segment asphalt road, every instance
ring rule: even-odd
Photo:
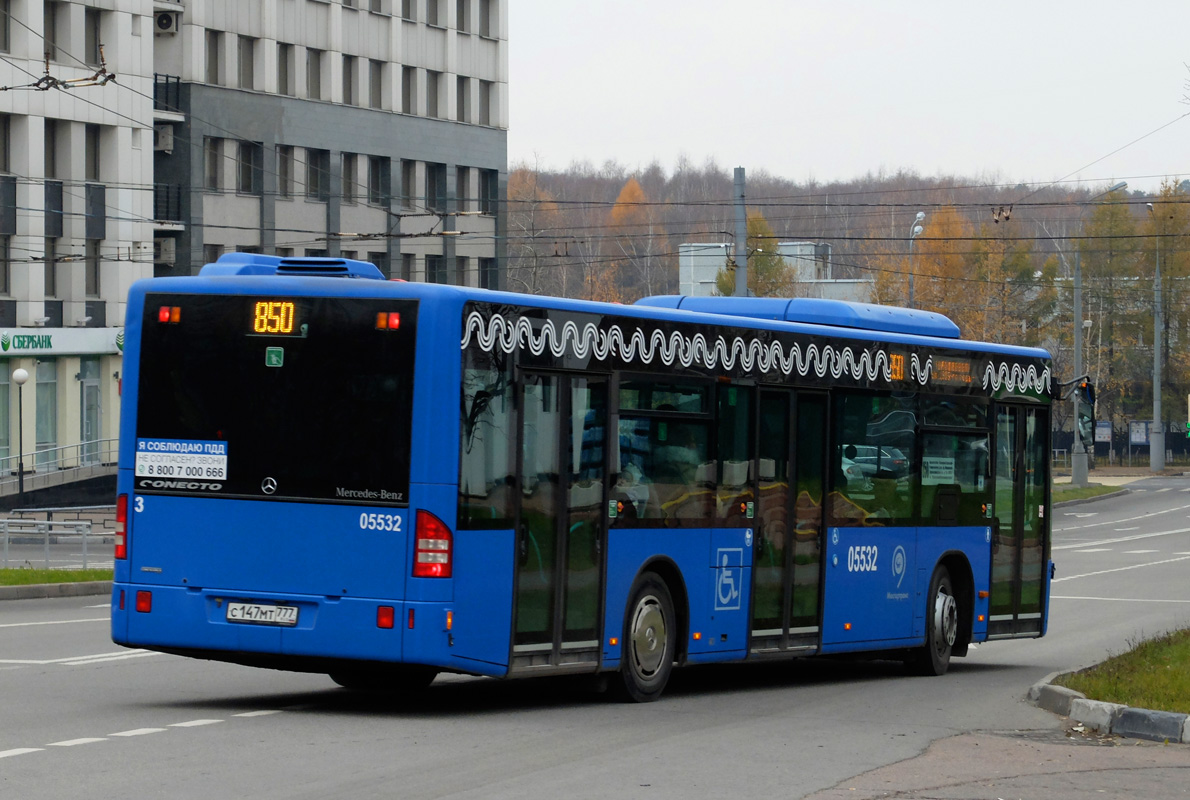
[[[813,660],[781,665],[710,667],[680,671],[659,703],[631,706],[610,702],[577,679],[508,682],[452,677],[440,678],[417,703],[400,705],[337,689],[326,677],[270,672],[123,650],[109,641],[103,597],[0,603],[0,795],[28,800],[89,793],[205,798],[449,797],[453,798],[688,797],[754,796],[801,797],[886,768],[911,772],[930,743],[974,731],[1061,738],[1061,721],[1022,700],[1029,686],[1053,671],[1094,663],[1135,638],[1190,624],[1190,479],[1152,479],[1135,485],[1133,495],[1059,510],[1054,521],[1058,569],[1049,634],[1045,639],[978,646],[941,678],[909,678],[893,663]]]

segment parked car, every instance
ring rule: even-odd
[[[910,464],[908,459],[900,449],[894,447],[867,445],[855,445],[856,453],[853,460],[860,470],[869,478],[873,476],[880,470],[888,470],[893,472],[898,479],[906,477],[910,470]]]

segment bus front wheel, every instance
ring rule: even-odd
[[[676,641],[677,623],[672,597],[665,582],[655,573],[644,573],[637,581],[630,596],[624,630],[621,674],[627,699],[637,702],[649,702],[658,699],[667,684],[673,668]]]
[[[930,604],[927,609],[925,646],[911,654],[907,664],[914,673],[929,676],[939,676],[945,674],[949,665],[959,626],[959,609],[947,568],[941,565],[936,568],[931,579],[929,592]]]

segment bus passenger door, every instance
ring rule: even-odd
[[[606,515],[604,465],[606,433],[607,383],[605,378],[524,373],[520,389],[521,425],[516,498],[519,505],[512,668],[517,671],[538,667],[589,665],[592,670],[598,665],[600,603]]]
[[[996,409],[995,464],[996,485],[993,527],[991,591],[988,632],[989,638],[1034,637],[1042,634],[1049,522],[1045,517],[1048,474],[1048,411],[1043,408],[1001,405]]]
[[[759,481],[756,548],[753,561],[754,585],[750,652],[760,654],[816,649],[819,642],[819,622],[820,572],[826,418],[825,396],[764,388],[760,394],[758,435]]]

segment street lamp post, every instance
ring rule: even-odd
[[[1149,203],[1147,207],[1158,226],[1155,232],[1154,318],[1153,402],[1153,426],[1150,430],[1150,470],[1155,473],[1161,472],[1165,465],[1165,451],[1164,428],[1162,412],[1162,342],[1163,323],[1162,292],[1160,264],[1160,221],[1153,204]]]
[[[1083,375],[1082,354],[1083,339],[1081,261],[1081,248],[1076,248],[1074,267],[1074,378],[1079,378]],[[1074,437],[1072,460],[1072,485],[1086,487],[1088,480],[1088,456],[1078,429],[1079,393],[1075,392],[1072,396],[1073,403]],[[1119,182],[1103,192],[1091,198],[1091,201],[1128,187],[1126,182]],[[1089,206],[1084,206],[1079,215],[1079,227],[1081,236],[1083,215]]]
[[[18,485],[19,506],[24,506],[24,484],[23,479],[24,475],[23,458],[23,385],[27,382],[29,375],[25,369],[19,368],[12,373],[12,379],[18,386]]]
[[[917,212],[914,224],[910,231],[909,242],[909,267],[908,290],[908,308],[915,308],[914,289],[914,269],[913,256],[914,242],[915,238],[923,232],[924,228],[922,224],[925,218],[925,212]]]

